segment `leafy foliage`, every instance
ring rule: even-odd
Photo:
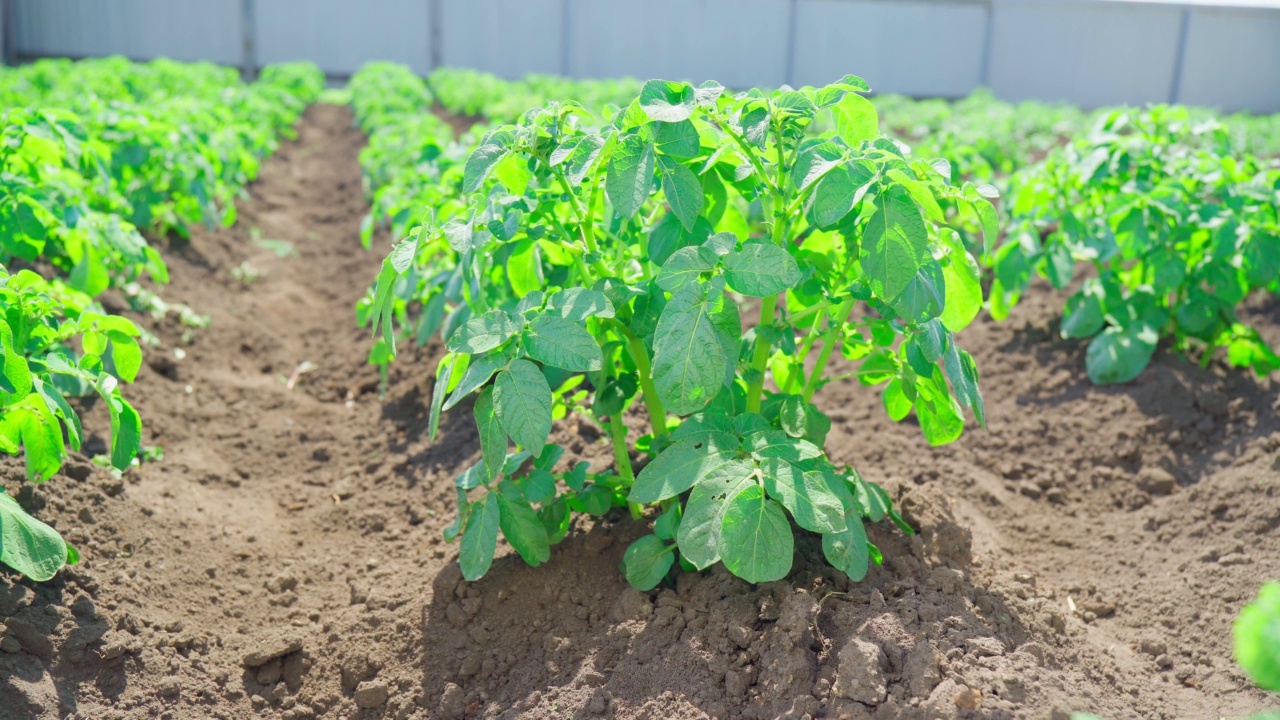
[[[571,79],[543,74],[531,74],[519,80],[506,80],[486,72],[457,68],[439,68],[431,72],[428,81],[431,89],[442,106],[453,113],[468,116],[481,116],[493,121],[509,123],[517,121],[528,109],[545,105],[548,101],[575,102],[592,110],[611,105],[624,105],[639,93],[641,83],[631,78],[590,80]]]
[[[485,133],[462,167],[461,195],[450,186],[385,261],[366,311],[388,350],[413,327],[408,308],[419,307],[449,349],[437,368],[430,426],[434,435],[440,412],[473,392],[483,459],[457,477],[458,516],[445,538],[462,537],[462,572],[472,580],[487,571],[500,532],[529,564],[538,565],[567,531],[573,511],[599,515],[616,506],[658,512],[653,532],[627,550],[622,571],[636,587],[653,587],[676,565],[702,569],[718,562],[752,583],[782,578],[791,568],[794,525],[822,535],[824,551],[832,564],[858,579],[880,552],[868,543],[862,523],[891,518],[908,531],[881,488],[829,460],[821,449],[831,421],[814,403],[836,350],[856,367],[846,377],[885,387],[886,405],[896,420],[915,412],[930,443],[951,442],[963,431],[965,406],[984,419],[974,362],[953,340],[983,304],[977,264],[966,250],[964,237],[995,238],[994,189],[952,184],[947,164],[913,159],[902,145],[879,136],[875,108],[859,94],[869,89],[860,78],[850,76],[823,88],[730,94],[718,85],[651,81],[601,118],[577,102],[549,103]],[[614,446],[615,468],[596,474],[582,462],[561,469],[562,448],[548,441],[553,421],[569,408],[600,424]],[[643,406],[651,430],[634,445],[653,459],[636,475],[624,416]],[[760,322],[744,332],[743,305],[758,303]]]
[[[1242,610],[1234,626],[1235,651],[1237,660],[1259,686],[1268,690],[1280,692],[1280,582],[1270,582],[1262,586],[1257,598]]]
[[[90,61],[44,60],[0,73],[0,184],[0,344],[4,353],[0,381],[0,452],[25,456],[28,481],[43,483],[60,469],[68,453],[80,450],[84,430],[71,399],[95,393],[110,414],[110,465],[121,471],[133,464],[141,451],[141,417],[122,395],[120,386],[133,380],[143,363],[139,329],[130,320],[105,313],[92,299],[113,285],[152,310],[169,307],[137,283],[144,277],[162,285],[168,278],[164,262],[139,231],[185,233],[190,223],[229,223],[235,219],[233,200],[304,108],[323,89],[323,75],[311,64],[266,67],[258,83],[243,85],[234,70],[206,64],[181,64],[163,60],[142,64],[110,58]],[[9,495],[0,492],[0,561],[37,581],[47,580],[78,555],[55,530],[31,517]],[[49,280],[32,270],[18,267],[51,271]]]
[[[990,300],[993,318],[1004,318],[1037,273],[1061,290],[1072,284],[1079,263],[1090,263],[1094,271],[1067,300],[1061,331],[1063,338],[1090,339],[1086,368],[1095,383],[1119,383],[1133,379],[1147,366],[1161,338],[1168,337],[1179,351],[1200,353],[1207,364],[1217,348],[1226,348],[1229,363],[1267,374],[1280,367],[1280,357],[1236,315],[1235,309],[1254,288],[1280,289],[1280,220],[1277,209],[1280,171],[1233,151],[1227,131],[1215,122],[1194,122],[1186,108],[1154,107],[1142,112],[1119,110],[1105,114],[1090,134],[1051,154],[1043,164],[1016,176],[1012,182],[1009,235],[990,260],[995,274]]]

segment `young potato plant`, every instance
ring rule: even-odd
[[[12,455],[25,454],[27,480],[43,484],[61,468],[68,450],[79,451],[83,435],[80,418],[66,398],[96,393],[109,410],[111,426],[110,462],[116,469],[128,469],[140,449],[141,425],[139,415],[120,393],[120,382],[132,382],[142,363],[138,329],[127,319],[102,313],[87,296],[58,281],[46,281],[27,269],[11,275],[0,266],[0,346],[3,350],[3,366],[0,370],[0,451]],[[28,515],[10,496],[0,491],[0,562],[37,581],[49,580],[66,562],[76,563],[78,555],[53,529]],[[71,345],[78,340],[79,354]]]
[[[1256,599],[1243,609],[1234,625],[1235,652],[1237,660],[1259,687],[1280,693],[1280,582],[1270,582],[1263,585]]]
[[[1091,339],[1085,361],[1090,378],[1097,384],[1128,382],[1145,369],[1162,337],[1182,352],[1197,352],[1206,366],[1218,348],[1225,348],[1231,365],[1251,367],[1262,376],[1280,367],[1280,359],[1253,329],[1239,321],[1235,309],[1254,288],[1276,287],[1280,271],[1280,219],[1276,203],[1280,172],[1232,152],[1227,132],[1213,122],[1193,123],[1185,108],[1155,107],[1145,111],[1117,110],[1104,116],[1090,135],[1052,154],[1041,166],[1014,179],[1011,210],[1013,223],[1006,242],[994,253],[995,280],[990,292],[991,315],[1002,320],[1037,273],[1061,290],[1072,283],[1080,262],[1091,264],[1093,272],[1067,300],[1060,331],[1064,338]]]
[[[493,558],[499,531],[530,566],[548,560],[550,547],[566,535],[574,512],[600,515],[617,506],[656,516],[654,531],[626,549],[622,569],[632,586],[656,587],[674,566],[702,570],[718,562],[748,582],[784,578],[792,567],[794,526],[821,535],[825,558],[856,581],[881,554],[868,542],[864,522],[890,518],[910,533],[882,488],[828,458],[822,449],[832,421],[814,402],[824,385],[844,377],[883,386],[886,409],[898,421],[914,412],[928,441],[940,445],[960,436],[966,407],[984,421],[976,366],[953,336],[974,318],[983,302],[977,264],[967,253],[956,228],[978,218],[989,239],[995,235],[995,212],[983,193],[971,185],[952,186],[947,163],[912,159],[897,143],[881,137],[864,80],[849,76],[824,88],[729,94],[720,85],[650,81],[607,121],[598,121],[576,103],[551,104],[488,132],[466,162],[462,186],[471,195],[467,211],[443,221],[432,213],[391,253],[378,279],[372,311],[393,349],[397,279],[432,267],[464,301],[444,325],[447,353],[438,364],[429,425],[434,438],[441,413],[471,396],[483,457],[457,478],[458,516],[445,537],[461,537],[460,568],[468,580],[484,576]],[[613,449],[614,467],[596,473],[583,461],[557,472],[563,449],[549,441],[554,418],[572,408],[599,424]],[[628,416],[645,417],[647,433],[631,445]],[[825,115],[836,131],[816,135],[810,125]],[[852,362],[834,374],[830,361],[838,353]],[[652,458],[636,473],[636,458]]]

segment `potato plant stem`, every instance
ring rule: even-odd
[[[760,328],[773,323],[779,299],[785,298],[785,291],[773,296],[765,297],[762,302],[751,366],[751,379],[747,394],[747,412],[759,412],[763,393],[764,377],[771,351],[771,343],[759,332]],[[776,184],[771,188],[773,192],[771,205],[773,214],[772,243],[781,247],[786,247],[788,234],[786,175],[783,158],[784,153],[783,140],[780,127],[775,123],[775,132],[777,167],[777,175]]]
[[[751,365],[752,377],[747,393],[747,412],[759,412],[761,404],[763,390],[764,376],[771,350],[771,344],[760,335],[759,328],[772,323],[776,308],[777,296],[770,296],[763,298],[760,317],[757,327],[754,352]]]
[[[609,425],[610,435],[615,457],[615,462],[618,472],[624,483],[624,487],[630,488],[634,483],[635,477],[628,452],[627,435],[627,429],[622,419],[621,413],[617,413],[610,418]],[[639,519],[643,513],[643,508],[639,504],[629,502],[628,506],[633,519]]]
[[[849,315],[852,311],[855,298],[849,297],[836,308],[832,315],[831,323],[823,335],[823,345],[820,351],[814,367],[805,385],[802,398],[808,403],[821,385],[826,366],[834,349],[841,344],[843,329]]]
[[[651,427],[655,438],[663,437],[667,435],[666,411],[652,379],[652,371],[647,350],[641,340],[633,334],[629,336],[629,352],[637,367],[642,394],[650,419]]]

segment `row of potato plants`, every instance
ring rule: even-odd
[[[622,570],[636,588],[653,588],[676,565],[701,570],[721,561],[732,573],[756,583],[781,578],[791,569],[795,525],[821,535],[825,558],[856,580],[880,554],[868,540],[863,522],[891,518],[910,533],[881,487],[828,458],[822,448],[832,422],[814,402],[822,387],[836,378],[829,363],[837,351],[852,363],[848,374],[869,385],[885,385],[885,409],[897,420],[914,412],[928,441],[940,445],[960,436],[966,408],[982,423],[984,414],[974,361],[953,339],[983,306],[979,267],[965,246],[973,237],[995,241],[993,188],[954,183],[947,161],[914,159],[901,144],[881,137],[866,83],[852,75],[824,88],[730,93],[718,85],[649,81],[624,105],[599,114],[577,103],[550,103],[485,133],[463,164],[437,162],[433,172],[449,184],[386,260],[364,314],[382,329],[381,344],[392,354],[397,340],[439,326],[448,353],[438,362],[429,429],[434,437],[441,413],[470,397],[483,457],[456,478],[458,514],[445,537],[461,539],[461,571],[471,580],[486,573],[500,533],[530,565],[540,564],[567,532],[575,512],[599,515],[620,507],[655,517],[654,532],[627,548]],[[596,423],[613,448],[614,466],[600,469],[569,459],[551,437],[553,421],[569,411]],[[370,105],[352,88],[358,116]]]
[[[1036,275],[1045,278],[1054,288],[1075,290],[1066,301],[1060,331],[1063,338],[1089,340],[1085,365],[1090,378],[1098,384],[1128,382],[1145,369],[1162,339],[1177,351],[1199,357],[1206,366],[1222,348],[1229,363],[1265,375],[1280,368],[1280,356],[1238,316],[1237,309],[1253,291],[1280,292],[1280,167],[1237,149],[1224,125],[1180,107],[1156,106],[1144,110],[1122,109],[1101,113],[1092,129],[1051,152],[1045,160],[1012,175],[1007,186],[1007,236],[989,260],[994,275],[989,304],[992,317],[1003,320]]]
[[[435,98],[443,108],[456,115],[484,118],[494,123],[515,123],[528,109],[541,106],[550,101],[575,102],[587,108],[602,108],[608,105],[623,106],[638,94],[642,83],[630,78],[602,79],[572,79],[546,74],[530,74],[518,80],[507,80],[486,72],[459,68],[438,68],[428,75],[428,84]]]
[[[305,107],[323,89],[323,75],[312,65],[267,67],[258,83],[243,84],[233,69],[160,60],[142,64],[113,58],[87,61],[45,60],[23,67],[0,70],[0,261],[0,341],[4,364],[0,376],[0,452],[25,456],[27,480],[41,484],[59,471],[69,452],[80,451],[84,436],[75,398],[100,396],[110,414],[109,464],[122,472],[134,462],[141,445],[142,419],[121,393],[121,384],[133,381],[143,362],[141,331],[130,319],[106,313],[94,298],[111,286],[136,295],[136,281],[143,277],[162,286],[168,277],[164,261],[143,235],[185,234],[190,224],[230,224],[234,219],[234,200]],[[7,493],[0,493],[0,562],[35,580],[47,580],[78,555],[56,530],[28,515]]]

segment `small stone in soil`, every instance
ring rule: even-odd
[[[463,717],[466,709],[464,692],[456,683],[446,683],[439,705],[439,714],[446,720],[457,720]]]
[[[355,690],[354,697],[357,706],[364,709],[370,709],[380,707],[385,704],[389,696],[389,690],[383,681],[371,680],[360,683]]]
[[[837,695],[865,704],[878,704],[886,698],[887,688],[881,666],[887,662],[879,646],[854,637],[838,654],[839,669],[834,689]]]
[[[1146,466],[1140,471],[1137,484],[1140,489],[1155,496],[1169,495],[1177,488],[1177,482],[1173,475],[1162,468],[1155,466]]]
[[[260,642],[258,646],[243,657],[244,666],[250,668],[257,668],[272,660],[302,649],[302,639],[284,636],[280,636]]]

